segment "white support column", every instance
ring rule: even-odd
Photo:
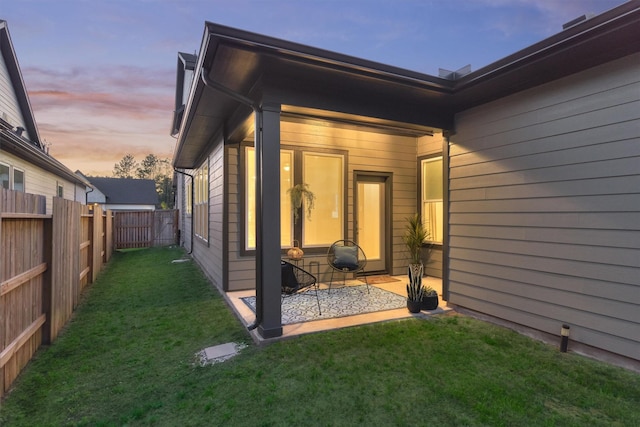
[[[280,237],[281,233],[280,226],[280,122],[281,105],[264,105],[262,113],[262,138],[257,138],[256,153],[257,171],[256,212],[257,216],[256,251],[256,286],[257,308],[261,306],[262,312],[258,332],[264,338],[270,338],[282,335],[281,313],[281,275],[280,258],[281,250]]]

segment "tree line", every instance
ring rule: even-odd
[[[155,181],[156,189],[158,196],[158,205],[163,209],[172,209],[174,206],[174,192],[172,180],[173,176],[173,170],[169,159],[161,159],[153,154],[146,155],[144,159],[138,162],[132,154],[126,154],[119,162],[114,165],[113,173],[113,177],[124,178],[151,179]]]

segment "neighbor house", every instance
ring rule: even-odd
[[[558,336],[562,324],[570,324],[572,343],[635,363],[640,361],[640,43],[640,2],[633,1],[562,30],[547,39],[474,72],[436,77],[206,22],[201,48],[197,56],[180,55],[173,132],[178,137],[172,165],[179,171],[178,194],[183,242],[215,285],[223,291],[255,288],[258,302],[255,327],[263,338],[281,336],[280,259],[296,240],[305,252],[305,258],[321,263],[320,274],[328,271],[325,254],[331,242],[350,238],[362,244],[371,260],[370,271],[404,274],[409,261],[401,239],[406,218],[418,211],[430,232],[433,252],[426,274],[442,276],[443,296],[448,304],[527,331]],[[293,220],[286,190],[303,182],[317,195],[312,217]]]
[[[122,211],[147,210],[154,210],[159,201],[154,180],[148,179],[120,178],[96,177],[86,177],[95,190],[87,192],[87,204],[100,205],[103,210]]]
[[[0,20],[0,180],[3,188],[47,196],[47,211],[51,213],[52,203],[51,199],[55,196],[84,203],[86,190],[88,183],[50,155],[40,137],[21,72],[9,33],[7,22]]]

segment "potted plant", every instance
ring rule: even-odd
[[[408,266],[409,283],[406,285],[407,289],[407,308],[412,313],[418,313],[421,309],[425,288],[422,284],[422,264],[413,264]]]
[[[415,300],[420,307],[425,289],[422,284],[422,279],[424,268],[422,261],[422,249],[425,241],[429,235],[422,222],[420,215],[416,213],[412,216],[407,218],[407,222],[405,226],[405,232],[403,236],[403,241],[409,253],[410,259],[410,263],[408,267],[408,274],[410,283],[407,285],[408,299],[408,306],[411,312],[411,307],[409,307],[409,301]]]
[[[287,190],[287,192],[290,196],[291,204],[291,208],[293,212],[294,216],[294,223],[298,221],[299,215],[299,211],[302,207],[302,204],[304,200],[307,213],[307,217],[310,218],[311,216],[311,212],[314,207],[315,197],[314,193],[309,190],[309,185],[304,183],[302,184],[298,184],[294,186]]]
[[[422,248],[425,241],[429,236],[428,232],[424,227],[420,215],[417,213],[406,219],[405,232],[403,236],[403,240],[409,252],[410,258],[410,264],[422,264]]]
[[[439,304],[439,300],[437,292],[432,288],[425,285],[423,295],[421,301],[421,310],[433,310],[437,309]]]

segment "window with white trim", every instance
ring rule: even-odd
[[[57,188],[56,193],[57,197],[62,198],[64,197],[64,184],[59,182],[57,182]]]
[[[6,164],[2,163],[0,163],[0,183],[3,189],[10,189],[10,166]]]
[[[13,190],[23,192],[25,192],[25,173],[23,170],[17,169],[14,166],[13,171]]]
[[[443,159],[441,155],[437,157],[425,158],[420,161],[421,171],[421,217],[426,230],[429,234],[428,241],[432,243],[441,244],[443,240]]]
[[[25,192],[25,171],[21,169],[16,168],[8,164],[4,163],[0,163],[0,183],[3,188],[23,192]]]

